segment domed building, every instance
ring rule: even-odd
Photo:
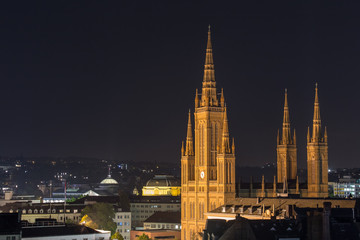
[[[108,176],[100,182],[99,186],[94,190],[101,195],[115,195],[117,194],[119,189],[119,185],[117,181],[111,177],[110,166],[109,169]]]
[[[173,176],[169,175],[156,175],[151,179],[150,179],[142,189],[142,195],[145,196],[180,196],[181,188],[181,186],[180,181]]]

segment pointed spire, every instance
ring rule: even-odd
[[[291,144],[291,140],[290,125],[289,109],[288,104],[287,93],[287,89],[285,89],[285,93],[284,108],[283,122],[282,137],[282,144]]]
[[[195,108],[198,108],[199,106],[198,90],[199,89],[196,89],[195,100]]]
[[[235,142],[233,137],[232,139],[232,154],[235,154],[235,143],[233,142]]]
[[[222,150],[221,148],[222,153],[230,153],[230,148],[229,135],[228,124],[227,113],[227,109],[225,105],[224,112],[224,119],[223,126],[222,143]]]
[[[213,52],[212,47],[211,36],[210,27],[208,33],[208,38],[206,52],[205,62],[204,69],[204,73],[202,87],[201,102],[201,106],[218,106],[219,104],[217,97],[216,88],[215,76],[214,69]]]
[[[293,144],[296,145],[296,132],[294,128],[293,140]]]
[[[312,141],[316,142],[320,141],[321,135],[320,131],[321,129],[320,109],[319,104],[318,89],[318,85],[316,82],[315,88],[315,92],[314,109],[313,124],[313,128]]]
[[[280,135],[279,130],[278,128],[277,139],[277,144],[278,146],[280,144],[280,140],[279,133]]]
[[[324,142],[327,143],[328,141],[327,128],[328,127],[325,127],[324,134]]]
[[[264,175],[262,175],[262,192],[265,192],[265,184]]]
[[[309,144],[310,140],[310,127],[308,127],[307,136],[307,141]]]
[[[186,144],[185,155],[190,156],[194,155],[193,146],[193,138],[192,131],[191,116],[191,112],[189,108],[188,121],[187,136],[186,140]]]
[[[223,88],[221,90],[221,98],[220,99],[221,107],[224,107],[225,105],[225,101],[224,97]]]
[[[214,70],[213,54],[212,52],[211,33],[210,28],[209,26],[208,32],[208,36],[206,52],[205,67],[204,77],[203,81],[206,82],[213,82],[215,81]]]
[[[182,141],[181,154],[183,157],[184,155],[184,141]]]

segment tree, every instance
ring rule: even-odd
[[[92,205],[89,205],[84,208],[81,213],[82,219],[81,218],[81,223],[93,228],[99,228],[105,230],[111,231],[111,233],[115,233],[116,229],[116,225],[113,219],[115,215],[114,209],[112,205],[107,203],[103,203],[99,202]]]
[[[149,236],[144,233],[142,235],[138,237],[138,240],[151,240],[153,239],[149,238]]]
[[[122,235],[118,232],[118,231],[114,233],[111,237],[111,239],[113,239],[116,240],[114,239],[119,240],[124,240]]]

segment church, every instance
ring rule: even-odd
[[[294,196],[300,199],[305,198],[328,198],[328,143],[326,127],[323,131],[321,124],[318,90],[317,84],[315,90],[313,124],[312,129],[308,128],[307,139],[307,169],[308,173],[307,183],[300,184],[297,175],[297,151],[295,130],[291,130],[287,92],[285,91],[283,126],[277,137],[277,175],[272,183],[265,183],[264,178],[261,183],[251,183],[246,185],[239,183],[235,184],[235,149],[234,138],[230,138],[227,110],[223,90],[218,90],[216,86],[213,56],[210,27],[209,27],[205,61],[204,73],[201,92],[196,90],[193,116],[189,110],[186,141],[182,143],[181,154],[181,217],[182,233],[181,238],[188,240],[197,238],[197,233],[202,232],[205,228],[207,213],[229,203],[233,203],[242,198],[283,198]]]

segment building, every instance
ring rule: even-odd
[[[235,198],[235,149],[234,141],[230,142],[226,107],[224,95],[222,90],[219,99],[216,87],[212,49],[210,28],[209,27],[206,52],[204,76],[201,95],[196,90],[195,101],[194,123],[195,133],[195,145],[193,139],[193,132],[191,118],[191,114],[189,111],[186,142],[182,144],[181,153],[181,189],[182,219],[181,223],[182,227],[182,234],[181,239],[191,239],[192,235],[205,229],[206,219],[204,213],[223,205],[227,200]]]
[[[0,213],[0,239],[3,240],[20,240],[21,238],[21,217],[19,213]]]
[[[131,223],[131,212],[123,212],[122,209],[120,209],[118,208],[115,214],[115,218],[113,219],[116,224],[117,227],[116,230],[117,231],[122,235],[125,240],[129,240],[130,239]]]
[[[143,228],[143,222],[156,212],[163,212],[165,211],[176,212],[180,211],[181,204],[180,201],[180,197],[176,196],[177,197],[169,196],[132,196],[130,200],[131,222],[131,226],[134,228]]]
[[[165,212],[156,212],[147,219],[144,222],[144,230],[164,229],[171,230],[180,230],[181,228],[181,212],[171,212],[167,211]]]
[[[164,239],[170,239],[168,240],[175,239],[181,239],[181,231],[179,230],[162,230],[156,229],[158,230],[132,230],[131,233],[131,240],[135,240],[139,237],[144,234],[148,236],[149,238],[153,240]]]
[[[52,204],[46,203],[34,204],[30,202],[26,203],[19,202],[21,203],[10,203],[0,207],[0,213],[21,213],[21,220],[26,221],[30,223],[35,223],[37,219],[43,219],[48,218],[54,219],[59,222],[69,221],[78,223],[81,219],[81,210],[86,206],[82,204],[75,204],[69,205],[69,204],[64,207],[64,204]]]
[[[154,178],[150,179],[142,189],[142,196],[180,196],[180,192],[181,186],[180,181],[173,176],[169,175],[155,175]]]
[[[119,196],[86,196],[82,198],[77,200],[73,203],[71,204],[80,204],[89,205],[101,202],[104,203],[108,203],[113,205],[115,212],[114,221],[117,227],[116,230],[117,231],[122,235],[125,240],[129,240],[130,238],[130,231],[132,226],[131,223],[132,218],[131,213],[129,208],[125,202],[126,200],[123,199]]]
[[[326,128],[322,129],[320,113],[318,87],[316,83],[315,92],[313,122],[311,134],[309,127],[307,138],[307,164],[308,178],[306,183],[299,183],[297,171],[297,150],[295,129],[292,134],[290,123],[290,118],[287,89],[285,93],[282,133],[277,136],[277,175],[272,183],[266,183],[263,176],[261,183],[243,183],[235,184],[235,150],[234,139],[230,140],[229,127],[227,116],[227,110],[223,89],[219,92],[216,87],[214,64],[212,50],[211,33],[209,27],[205,61],[204,73],[201,92],[195,91],[194,129],[192,123],[192,115],[189,110],[186,141],[182,143],[181,152],[181,192],[182,215],[181,219],[182,231],[182,239],[188,240],[200,233],[205,229],[206,220],[205,213],[226,206],[229,202],[242,200],[238,198],[269,198],[280,197],[311,198],[328,198],[328,141]],[[264,210],[256,208],[260,212]]]
[[[349,176],[344,176],[344,177],[340,179],[336,182],[329,182],[329,187],[332,188],[334,197],[347,198],[359,198],[360,196],[360,183],[359,179],[354,179]]]
[[[97,230],[81,225],[69,224],[59,223],[55,221],[48,221],[50,219],[46,219],[47,221],[38,221],[32,224],[24,224],[22,227],[22,240],[56,240],[60,239],[65,240],[83,239],[90,240],[105,240],[110,239],[111,233],[110,231]]]
[[[326,202],[330,203],[333,208],[350,209],[357,209],[358,204],[356,200],[350,199],[335,199],[313,198],[262,198],[259,197],[255,198],[237,198],[227,202],[226,204],[206,213],[205,214],[207,219],[235,220],[237,216],[252,220],[267,219],[286,219],[294,216],[294,208],[312,208],[314,209],[321,208],[324,204]]]

